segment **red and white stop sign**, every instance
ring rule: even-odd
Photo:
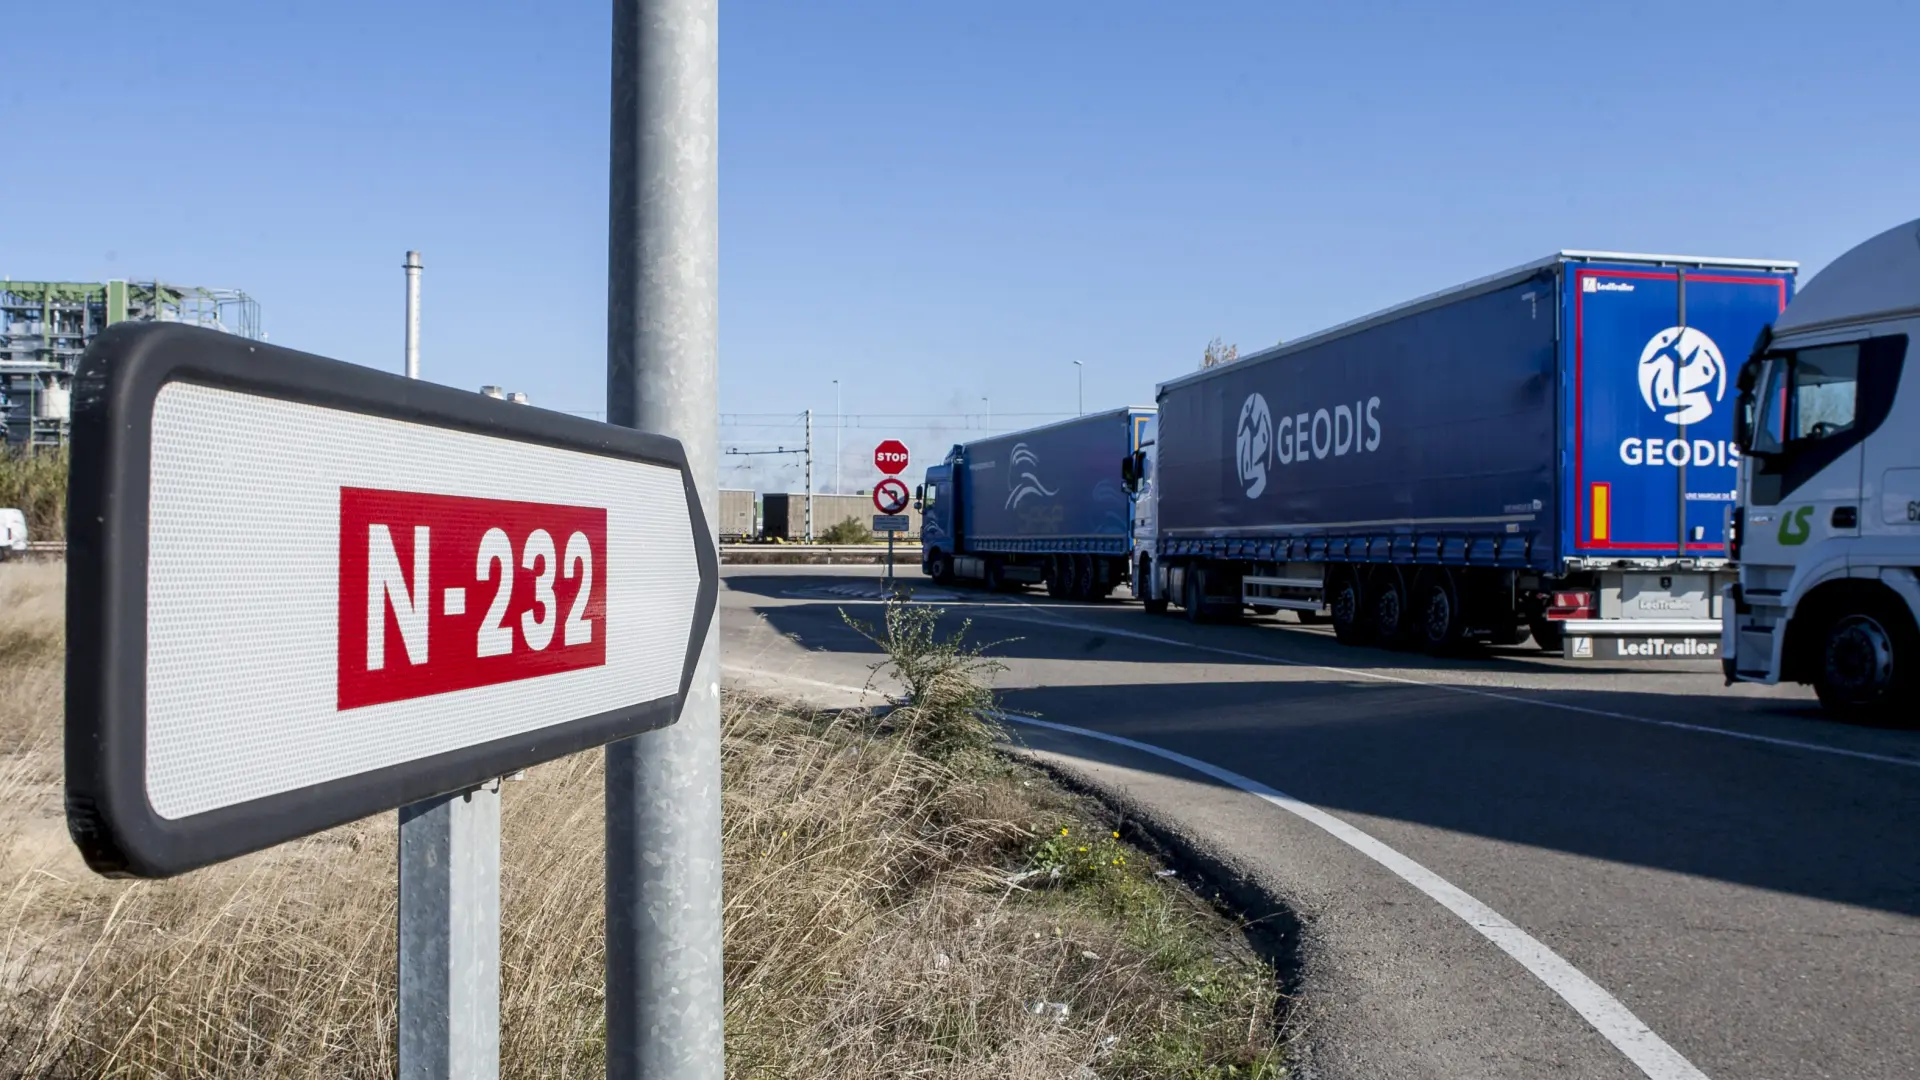
[[[909,461],[908,449],[900,440],[889,439],[879,443],[874,452],[874,462],[877,469],[886,475],[897,475],[907,468]]]

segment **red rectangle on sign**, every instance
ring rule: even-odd
[[[340,489],[340,532],[337,708],[345,710],[605,665],[606,509],[600,508],[344,487]]]

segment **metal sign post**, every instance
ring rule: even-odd
[[[718,461],[717,324],[718,290],[718,0],[613,0],[611,95],[607,389],[609,421],[675,436],[685,446],[691,483],[709,522],[717,520]],[[722,1080],[724,1072],[718,627],[706,624],[686,646],[697,660],[682,721],[672,728],[615,744],[607,748],[606,1036],[608,1080]],[[811,412],[807,426],[807,490],[812,490]]]
[[[895,580],[894,539],[897,533],[905,530],[907,519],[899,513],[905,509],[911,498],[905,483],[896,476],[886,476],[873,488],[872,501],[881,513],[873,519],[874,532],[884,532],[887,538],[887,559],[884,586],[892,589]],[[905,467],[906,450],[902,446],[898,453],[899,463],[897,471]],[[881,451],[886,450],[889,444],[882,443]],[[880,460],[881,452],[876,451],[876,460]]]
[[[690,696],[718,597],[718,552],[684,452],[676,440],[527,407],[180,324],[126,323],[99,335],[78,370],[70,476],[66,796],[69,830],[89,866],[108,876],[169,877],[402,805],[402,1052],[405,1076],[481,1077],[498,1067],[498,819],[494,777],[673,724]]]

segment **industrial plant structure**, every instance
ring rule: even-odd
[[[0,446],[31,452],[64,447],[70,428],[72,379],[81,358],[95,336],[111,324],[126,321],[178,322],[228,332],[252,339],[261,339],[259,304],[243,291],[122,280],[94,283],[0,280]]]

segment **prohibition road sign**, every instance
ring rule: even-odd
[[[896,477],[887,477],[878,482],[873,490],[872,500],[876,508],[884,515],[895,515],[905,509],[911,497],[905,483]]]
[[[879,443],[874,452],[874,464],[879,471],[890,476],[899,474],[907,468],[909,461],[908,449],[900,440],[889,439]]]
[[[154,877],[193,869],[676,721],[717,599],[717,556],[678,441],[404,378],[207,330],[168,324],[121,324],[102,333],[81,363],[73,418],[68,590],[67,801],[70,830],[88,863],[102,873]]]

